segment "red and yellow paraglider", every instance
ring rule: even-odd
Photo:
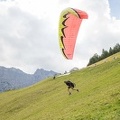
[[[87,13],[83,11],[76,9],[70,8],[66,8],[68,9],[63,10],[60,15],[59,26],[59,40],[60,48],[62,52],[66,59],[71,59],[73,58],[74,50],[75,46],[78,33],[82,20],[83,19],[87,19],[88,17]]]

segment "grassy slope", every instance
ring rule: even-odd
[[[42,81],[35,85],[27,88],[18,90],[10,91],[3,93],[0,94],[0,120],[119,120],[120,116],[120,53],[117,53],[117,54],[108,58],[106,62],[104,60],[90,67],[82,69],[82,70],[74,72],[71,75],[59,77],[54,80],[52,78]],[[63,81],[69,79],[76,83],[76,87],[80,89],[80,92],[72,91],[72,95],[68,96],[67,88]],[[116,59],[114,59],[114,56],[116,56]]]

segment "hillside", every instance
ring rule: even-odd
[[[101,61],[101,64],[100,62],[95,65],[93,65],[89,67],[78,70],[70,74],[65,76],[57,77],[56,79],[50,78],[42,81],[30,87],[22,89],[5,92],[0,94],[0,120],[119,120],[120,116],[120,52],[108,58],[106,62]],[[68,95],[68,93],[66,85],[64,84],[64,80],[68,80],[69,79],[76,83],[76,87],[79,88],[80,92],[72,91],[72,95]]]

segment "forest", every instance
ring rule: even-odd
[[[110,47],[108,51],[104,49],[102,49],[102,53],[103,54],[99,55],[96,53],[90,58],[88,63],[87,66],[91,65],[95,63],[108,57],[118,52],[120,52],[120,44],[118,43],[112,48]]]

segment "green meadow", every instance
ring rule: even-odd
[[[32,86],[22,89],[9,91],[1,93],[0,94],[0,120],[120,120],[120,52],[110,57],[108,57],[108,58],[88,67],[82,69],[77,71],[75,71],[70,74],[65,76],[57,77],[56,79],[50,78],[49,78],[38,83]],[[79,92],[71,90],[72,94],[68,95],[67,87],[64,83],[65,80],[70,80],[75,83],[76,83],[76,88],[78,88]]]

